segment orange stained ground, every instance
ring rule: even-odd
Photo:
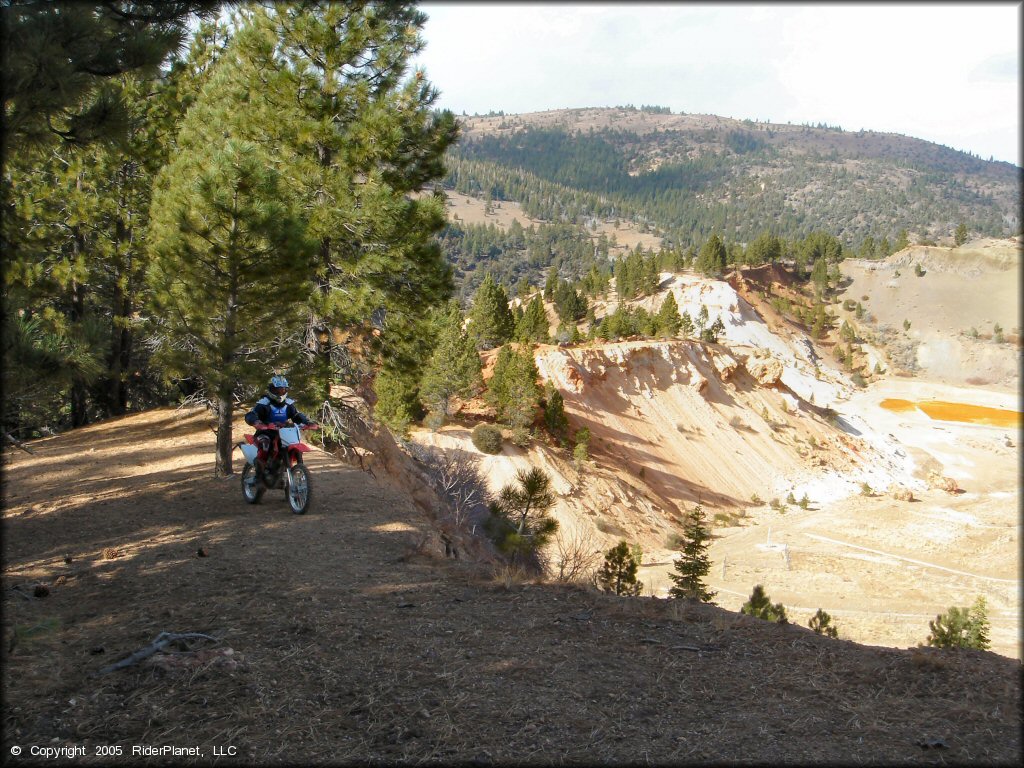
[[[916,402],[900,399],[886,399],[879,403],[881,407],[894,412],[907,412],[918,408],[932,419],[1005,427],[1019,427],[1021,414],[1017,411],[966,404],[932,400]]]

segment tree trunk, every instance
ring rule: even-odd
[[[217,451],[215,476],[228,476],[233,474],[232,463],[232,440],[233,392],[234,382],[230,379],[231,374],[237,329],[238,288],[239,280],[237,267],[232,267],[230,278],[230,286],[227,304],[225,308],[224,335],[225,343],[222,348],[221,369],[217,374]]]
[[[72,383],[70,395],[71,424],[73,428],[81,427],[88,423],[87,405],[88,401],[86,385],[81,379],[76,377]],[[79,323],[83,321],[85,309],[84,287],[76,281],[72,285],[70,320],[74,323]],[[76,251],[80,249],[80,237],[76,234]]]
[[[216,477],[233,475],[232,460],[232,413],[233,403],[230,393],[226,396],[218,397],[217,408],[216,465],[215,470]]]
[[[131,299],[116,287],[112,305],[113,313],[111,335],[111,345],[108,360],[108,373],[105,391],[108,412],[112,415],[122,415],[127,412],[128,392],[126,373],[130,364],[131,331],[129,327],[131,308]]]

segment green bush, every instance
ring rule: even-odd
[[[758,584],[754,588],[748,601],[741,606],[741,613],[777,623],[784,624],[788,623],[788,618],[784,607],[781,602],[772,604],[762,585]]]
[[[597,574],[597,583],[603,591],[618,595],[639,596],[642,591],[642,584],[637,577],[637,571],[641,561],[641,553],[638,547],[632,547],[623,539],[619,544],[605,552],[605,560]]]
[[[495,426],[488,424],[479,424],[472,430],[471,439],[475,447],[481,451],[481,452],[494,455],[500,453],[502,448],[502,435],[500,430]]]
[[[833,638],[838,638],[838,633],[836,628],[832,623],[832,617],[826,612],[819,608],[816,613],[809,622],[809,626],[815,633]]]
[[[987,608],[985,598],[979,596],[970,608],[951,607],[947,613],[937,616],[935,621],[928,622],[931,632],[926,641],[929,646],[944,648],[970,648],[986,650],[990,647],[989,633],[990,625],[987,615]]]

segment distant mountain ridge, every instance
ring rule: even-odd
[[[619,107],[462,117],[462,139],[451,154],[449,184],[499,199],[517,199],[533,180],[566,187],[561,195],[574,201],[548,201],[547,218],[570,218],[572,214],[608,215],[585,198],[592,195],[625,218],[636,218],[663,232],[674,245],[696,245],[715,230],[732,241],[747,242],[767,228],[789,238],[822,228],[854,247],[868,237],[893,239],[903,229],[923,239],[944,239],[962,222],[975,235],[1004,237],[1019,233],[1022,169],[1009,163],[986,160],[927,141],[890,133],[739,120],[711,115],[673,114],[661,109]]]

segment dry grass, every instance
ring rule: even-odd
[[[142,763],[213,763],[213,746],[235,746],[240,761],[258,764],[359,763],[761,763],[949,763],[1016,764],[1020,757],[1020,664],[991,653],[880,649],[820,637],[801,627],[773,625],[711,606],[648,598],[617,598],[577,585],[545,585],[510,568],[495,572],[472,562],[444,559],[439,538],[410,503],[365,475],[316,453],[309,459],[319,497],[308,516],[293,517],[278,492],[254,508],[242,504],[236,479],[219,480],[186,458],[208,449],[206,432],[147,416],[38,444],[36,455],[9,461],[4,517],[5,583],[48,585],[50,596],[32,599],[8,587],[3,596],[5,754],[14,745],[85,745],[85,763],[109,763],[91,753],[98,744],[200,745],[204,758],[137,757]],[[133,460],[170,469],[127,477],[115,461],[96,465],[72,488],[63,474],[88,442],[112,451],[115,442],[132,445]],[[161,631],[202,632],[216,639],[169,648],[134,666],[102,676],[95,672],[149,644]],[[124,548],[124,557],[103,559],[106,547]],[[937,739],[949,748],[922,748]]]

